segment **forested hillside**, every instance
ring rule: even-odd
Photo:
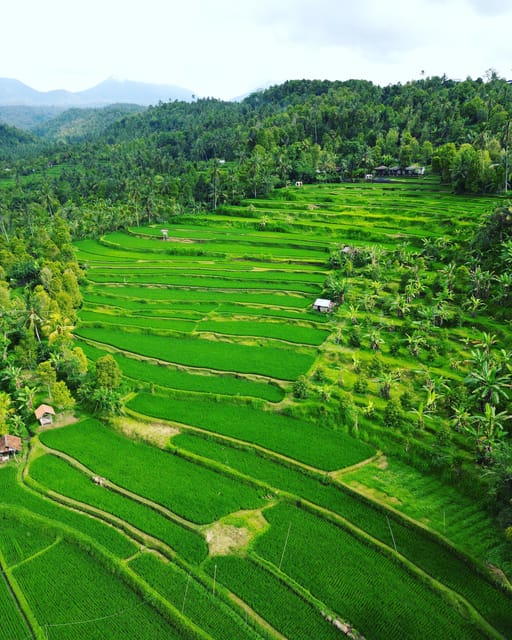
[[[307,182],[348,180],[364,175],[380,165],[407,167],[415,164],[430,167],[458,192],[487,193],[504,189],[512,107],[512,86],[490,71],[487,78],[460,82],[437,77],[382,88],[366,81],[291,81],[252,95],[239,103],[205,99],[190,103],[175,101],[151,107],[142,114],[122,117],[103,132],[99,126],[113,111],[90,110],[90,128],[80,121],[79,136],[87,135],[88,141],[79,145],[60,144],[50,148],[45,134],[56,130],[56,125],[47,124],[33,147],[33,154],[46,157],[45,165],[60,166],[61,170],[32,181],[31,189],[37,192],[45,181],[61,205],[83,203],[84,198],[124,203],[133,217],[136,207],[158,211],[162,196],[171,197],[177,206],[204,205],[213,206],[248,195],[263,195],[273,188],[297,180]],[[0,147],[2,157],[20,174],[32,172],[31,165],[17,163],[9,142],[13,131]],[[76,140],[72,113],[59,116],[58,121],[72,123],[58,138]],[[156,180],[152,203],[147,203],[148,180]]]

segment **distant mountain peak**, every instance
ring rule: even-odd
[[[63,90],[56,90],[44,92],[38,91],[18,80],[7,78],[0,78],[0,105],[7,106],[48,106],[83,107],[104,106],[117,103],[128,103],[146,106],[172,100],[192,101],[194,92],[185,88],[174,85],[166,85],[132,81],[114,76],[113,75],[92,88],[78,92],[71,92]]]

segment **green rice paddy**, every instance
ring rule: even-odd
[[[381,423],[386,402],[378,393],[377,374],[368,376],[368,389],[353,393],[354,409],[345,405],[357,379],[352,358],[358,352],[364,368],[406,368],[411,359],[399,342],[391,354],[401,320],[385,318],[385,307],[363,308],[370,291],[388,300],[399,289],[396,280],[378,282],[379,274],[359,273],[349,280],[347,296],[357,322],[368,321],[379,327],[385,343],[376,354],[362,331],[360,351],[351,348],[348,337],[354,326],[346,303],[331,316],[312,311],[314,298],[325,297],[330,254],[346,245],[409,252],[422,247],[423,241],[463,235],[496,204],[492,198],[455,197],[426,180],[387,184],[314,185],[277,191],[269,198],[180,217],[179,221],[121,231],[74,245],[88,279],[82,288],[84,303],[75,335],[90,362],[111,352],[123,373],[126,413],[113,426],[89,419],[38,434],[24,476],[13,463],[0,471],[0,561],[4,573],[0,585],[0,608],[14,611],[0,630],[0,638],[120,638],[301,639],[347,637],[332,622],[353,627],[369,640],[439,638],[506,638],[512,635],[512,591],[496,582],[484,563],[503,558],[503,542],[479,501],[461,497],[457,489],[376,451],[379,444],[403,449],[404,436]],[[410,432],[407,446],[427,449],[435,444],[437,423],[427,420],[423,432]],[[445,376],[447,355],[420,353],[415,377],[428,367]],[[456,327],[444,347],[461,360],[465,353]],[[310,395],[306,402],[293,397],[294,382],[304,375]],[[140,441],[127,438],[120,430],[137,421]],[[376,418],[363,415],[370,400],[375,404]],[[106,487],[91,482],[91,474],[106,479]],[[462,372],[449,370],[448,375],[463,380]],[[162,227],[167,227],[169,239],[163,242]],[[432,329],[439,345],[442,332]]]

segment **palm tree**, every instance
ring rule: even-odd
[[[406,333],[406,338],[409,351],[412,356],[418,357],[421,349],[423,347],[426,345],[426,338],[422,334],[416,331],[411,335]]]
[[[398,318],[404,318],[410,309],[410,303],[409,305],[403,295],[397,294],[395,298],[389,303],[389,311],[395,312]]]
[[[379,384],[379,393],[382,398],[389,400],[391,393],[391,389],[393,385],[397,380],[397,373],[392,371],[387,371],[382,374],[377,380]]]
[[[15,395],[15,403],[18,411],[23,415],[27,416],[31,414],[33,409],[34,399],[37,389],[34,387],[29,387],[28,385],[24,385],[23,387],[19,389]]]
[[[376,351],[380,350],[382,344],[384,344],[384,340],[382,338],[379,330],[373,327],[369,333],[364,336],[370,340],[370,346],[372,350]]]
[[[491,285],[494,275],[492,272],[482,270],[479,264],[470,271],[470,277],[473,290],[472,293],[475,298],[484,299],[488,297],[489,295]]]
[[[495,334],[491,334],[484,331],[480,340],[476,342],[475,346],[479,348],[483,348],[487,356],[490,356],[490,351],[492,346],[496,344],[497,338]]]
[[[416,409],[412,409],[412,413],[415,415],[416,419],[417,428],[419,429],[423,429],[425,425],[424,424],[424,418],[426,413],[426,409],[423,403],[421,401]]]
[[[48,343],[51,344],[58,339],[70,340],[72,331],[75,327],[68,318],[63,317],[59,312],[52,312],[42,328],[48,338]]]
[[[505,423],[512,418],[505,411],[497,412],[496,407],[486,402],[483,413],[472,416],[470,423],[466,430],[471,436],[475,438],[475,443],[478,459],[485,464],[490,464],[492,456],[492,449],[495,444],[502,441],[507,434],[505,427]]]
[[[455,277],[457,268],[456,263],[450,262],[441,269],[440,274],[442,281],[444,285],[448,291],[452,292],[455,282]]]
[[[478,309],[483,310],[487,306],[483,302],[481,298],[479,298],[474,295],[470,295],[463,303],[463,307],[470,312],[470,313],[474,318]]]
[[[9,362],[8,362],[1,373],[0,377],[6,384],[10,392],[14,393],[22,386],[23,382],[23,370]]]
[[[349,314],[350,320],[352,324],[358,324],[358,319],[357,315],[359,310],[359,306],[357,305],[350,304],[349,307]]]
[[[503,374],[500,366],[487,362],[485,362],[480,369],[472,370],[464,381],[472,388],[472,396],[484,406],[488,403],[498,406],[500,401],[509,399],[509,391],[512,377],[509,373]]]
[[[457,432],[461,432],[465,430],[469,424],[471,419],[471,415],[466,406],[461,405],[459,406],[453,406],[452,409],[453,413],[450,420],[450,423]]]
[[[512,273],[505,272],[495,277],[495,281],[497,284],[496,302],[500,302],[508,300],[510,293],[512,289]]]

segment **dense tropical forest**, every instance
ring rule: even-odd
[[[407,577],[428,574],[412,586],[435,612],[438,584],[419,587],[433,577],[462,598],[463,622],[448,608],[446,634],[456,629],[467,637],[509,637],[512,564],[512,333],[512,202],[508,199],[512,105],[512,85],[490,70],[483,79],[458,81],[439,76],[382,88],[366,81],[290,81],[231,103],[212,99],[164,103],[145,109],[120,105],[103,109],[71,110],[23,129],[0,123],[0,433],[34,437],[34,454],[23,482],[47,495],[65,494],[58,504],[79,500],[141,527],[148,496],[153,500],[150,539],[133,537],[173,559],[175,548],[186,563],[176,569],[186,585],[180,614],[184,612],[191,574],[196,588],[217,588],[217,569],[226,573],[224,585],[257,612],[257,629],[239,637],[302,637],[299,622],[281,619],[246,586],[260,579],[310,624],[311,610],[322,611],[317,637],[329,637],[322,608],[347,616],[369,638],[394,637],[393,622],[368,625],[362,612],[311,580],[312,566],[281,567],[291,530],[335,541],[341,520],[353,558],[367,545],[377,573],[395,575],[388,556],[400,552]],[[130,472],[127,486],[114,458],[106,468],[87,447],[88,438],[127,459],[148,460],[166,479],[169,472],[155,447],[146,452],[88,417],[82,431],[50,430],[38,439],[33,407],[47,401],[63,413],[97,417],[112,425],[123,414],[189,425],[167,445],[178,474],[193,466],[200,486],[220,467],[239,493],[222,477],[222,504],[209,497],[195,506],[184,495],[172,500]],[[270,499],[269,528],[246,557],[205,558],[204,526],[234,512],[237,502],[253,512]],[[401,477],[442,502],[443,517],[429,523],[434,533],[425,533],[419,513],[401,495]],[[460,506],[477,499],[486,516],[472,514],[479,527],[472,541],[462,522],[446,526],[447,494]],[[164,597],[155,558],[139,555],[128,583],[140,594],[142,578]],[[81,481],[77,462],[109,478],[116,491],[101,503]],[[54,637],[35,612],[16,592],[24,624],[37,637]],[[223,637],[220,631],[182,628],[160,602],[158,612],[175,620],[177,637]],[[111,556],[130,557],[131,549],[94,532]],[[0,566],[23,583],[22,556],[11,565],[0,546]],[[315,296],[333,300],[336,312],[323,315],[309,309]],[[44,520],[49,549],[55,536],[52,511],[34,509]],[[80,567],[82,550],[102,555],[82,540],[72,559]],[[180,534],[164,533],[158,518],[169,518]],[[493,593],[483,562],[500,574]],[[377,479],[382,454],[396,461]],[[259,616],[284,635],[264,634]],[[124,512],[132,493],[145,498]],[[26,513],[17,525],[22,532],[32,524]],[[409,635],[422,638],[420,617]],[[366,482],[373,492],[356,494]],[[386,513],[382,531],[376,513]],[[237,421],[243,421],[248,432],[237,431]]]

